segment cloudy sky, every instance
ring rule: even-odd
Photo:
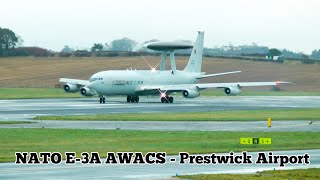
[[[206,31],[205,40],[205,46],[210,47],[232,44],[239,45],[255,43],[283,49],[284,48],[299,52],[311,53],[313,49],[320,49],[320,0],[174,0],[55,0],[0,0],[0,27],[10,28],[24,39],[24,46],[40,46],[55,50],[61,50],[65,44],[75,48],[87,48],[97,42],[105,43],[123,37],[129,37],[141,43],[148,39],[173,40],[194,40],[198,30]]]

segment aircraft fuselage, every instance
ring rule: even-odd
[[[156,85],[160,84],[164,85],[191,84],[198,82],[198,79],[196,79],[201,73],[193,73],[181,71],[177,71],[174,73],[171,71],[134,70],[112,70],[110,71],[105,71],[99,72],[95,74],[90,78],[88,88],[95,90],[98,94],[103,95],[137,95],[136,90],[140,87],[144,85]],[[154,92],[146,92],[138,95],[153,95]]]

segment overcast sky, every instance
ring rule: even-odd
[[[61,50],[65,44],[75,48],[87,48],[98,42],[105,43],[123,37],[128,37],[141,43],[154,38],[162,40],[195,40],[197,30],[205,30],[205,46],[210,47],[232,44],[237,45],[249,44],[253,42],[271,47],[284,48],[299,52],[311,53],[313,49],[320,49],[320,0],[314,0],[187,0],[70,0],[0,0],[0,27],[10,28],[24,39],[24,46],[39,46],[55,50]]]

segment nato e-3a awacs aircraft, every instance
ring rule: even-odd
[[[195,98],[199,96],[201,90],[212,88],[223,88],[226,95],[235,95],[240,94],[242,87],[255,86],[274,86],[283,83],[289,83],[280,81],[270,82],[246,82],[224,83],[197,83],[200,79],[205,78],[230,74],[238,73],[242,71],[227,72],[214,74],[206,74],[201,71],[202,59],[204,36],[204,32],[198,32],[198,36],[194,45],[184,42],[156,42],[143,45],[148,48],[154,50],[162,51],[162,59],[160,63],[160,70],[156,70],[153,68],[150,70],[116,70],[102,71],[92,75],[88,81],[75,79],[62,78],[58,81],[64,83],[64,90],[68,93],[74,93],[80,91],[81,95],[88,96],[98,95],[100,98],[100,103],[105,103],[105,96],[116,95],[127,95],[127,102],[139,102],[139,96],[154,95],[159,95],[162,103],[173,103],[173,98],[171,95],[180,91],[185,98]],[[189,61],[184,70],[181,71],[176,69],[174,50],[183,49],[187,49],[188,48],[193,48]],[[170,54],[171,70],[165,70],[166,59],[168,54]]]

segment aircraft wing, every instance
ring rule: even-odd
[[[74,79],[64,78],[60,78],[59,82],[72,84],[80,86],[85,86],[89,84],[89,81],[85,80]]]
[[[166,93],[170,94],[174,92],[180,92],[186,89],[187,88],[194,86],[193,84],[184,84],[182,85],[153,85],[141,86],[136,89],[136,93],[143,94],[158,94],[162,92],[166,92]]]
[[[275,81],[273,82],[246,82],[228,83],[212,83],[196,84],[197,87],[201,89],[214,88],[223,88],[232,86],[247,87],[267,86],[275,86],[281,84],[290,84],[290,82],[279,81]]]
[[[136,91],[138,92],[149,91],[154,91],[158,90],[159,91],[176,92],[180,92],[187,89],[196,89],[201,90],[211,88],[223,88],[235,86],[242,87],[246,87],[265,86],[275,86],[281,84],[290,84],[290,82],[279,81],[276,81],[272,82],[246,82],[226,83],[212,83],[194,84],[190,84],[170,85],[157,85],[143,86],[139,87]]]
[[[242,71],[231,71],[233,72],[229,72],[219,73],[213,74],[201,75],[195,79],[199,79],[211,77],[219,76],[231,74],[239,73]]]

